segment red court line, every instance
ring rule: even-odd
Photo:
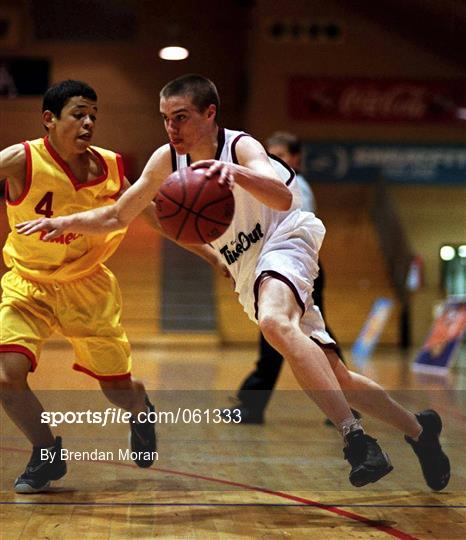
[[[381,531],[395,538],[402,540],[420,540],[415,537],[391,526],[384,525],[379,522],[335,506],[326,505],[313,500],[297,496],[280,491],[270,490],[269,489],[233,481],[186,472],[156,467],[146,470],[153,472],[160,472],[180,476],[198,479],[245,489],[251,491],[259,492],[297,502],[324,510],[352,520],[357,521],[377,530]],[[127,463],[118,463],[110,461],[88,461],[89,463],[104,464],[120,467],[124,467],[136,469],[138,466]],[[29,453],[29,450],[9,447],[0,447],[1,450],[12,452],[16,452]]]

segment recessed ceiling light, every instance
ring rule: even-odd
[[[182,60],[186,59],[189,55],[189,51],[185,48],[180,46],[168,46],[161,49],[158,54],[161,59],[166,60],[175,61]]]

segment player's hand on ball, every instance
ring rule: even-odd
[[[230,225],[234,215],[234,197],[229,186],[219,181],[220,173],[216,171],[215,176],[207,176],[207,171],[211,170],[211,164],[218,164],[213,159],[206,162],[199,162],[195,168],[191,166],[179,169],[168,176],[160,186],[155,201],[155,210],[157,219],[160,224],[165,235],[181,244],[207,244],[216,240],[222,236]],[[201,165],[207,163],[206,167]]]
[[[65,232],[65,222],[63,218],[57,217],[59,218],[42,218],[31,220],[16,224],[16,229],[18,233],[28,236],[37,232],[45,231],[48,233],[43,236],[42,240],[50,240],[59,236]]]
[[[219,174],[219,178],[218,181],[220,185],[224,185],[228,186],[231,191],[235,183],[234,176],[234,164],[224,162],[216,160],[202,160],[194,163],[190,166],[194,169],[201,168],[207,168],[205,175],[209,178]]]

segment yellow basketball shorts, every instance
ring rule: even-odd
[[[6,273],[1,282],[3,292],[0,307],[0,352],[17,352],[26,355],[31,363],[31,372],[35,369],[40,356],[44,341],[55,331],[61,334],[72,344],[75,355],[74,369],[85,373],[99,380],[109,380],[129,378],[131,367],[130,346],[125,332],[120,322],[121,310],[121,294],[116,277],[103,265],[101,268],[89,276],[69,282],[44,283],[25,279],[13,270]]]

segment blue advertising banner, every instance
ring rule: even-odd
[[[413,371],[424,372],[438,374],[446,374],[461,344],[466,328],[466,298],[455,298],[453,297],[445,302],[440,313],[434,321],[431,329],[422,348],[418,354],[412,366]]]
[[[327,143],[306,141],[303,146],[303,170],[309,181],[340,181],[369,182],[381,177],[390,182],[405,184],[466,184],[466,145],[456,144],[404,144],[357,142],[332,142]]]
[[[351,351],[353,360],[358,367],[363,367],[365,363],[370,357],[379,340],[393,307],[393,301],[388,298],[378,298],[374,303],[361,331],[353,345]]]

